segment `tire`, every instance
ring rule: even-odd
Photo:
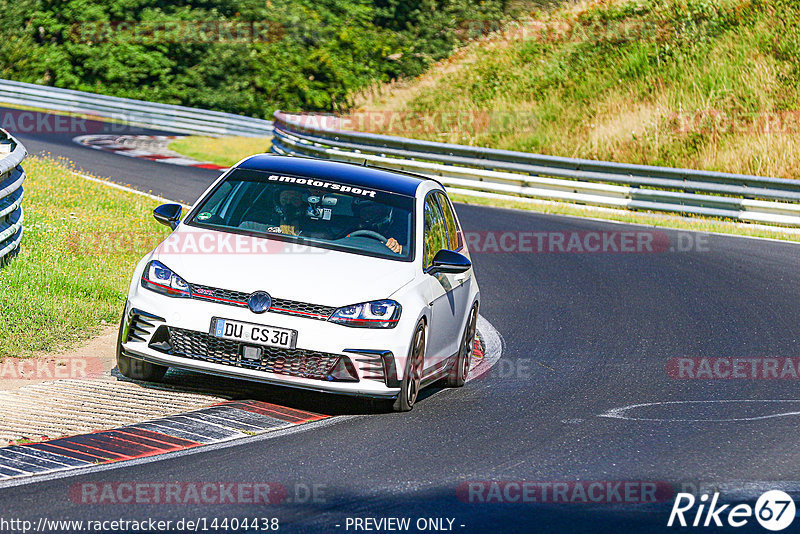
[[[425,341],[425,324],[421,321],[417,326],[412,338],[404,376],[401,387],[401,392],[395,400],[392,407],[393,411],[398,412],[406,412],[412,409],[417,399],[420,389],[421,381],[421,377],[424,365]]]
[[[169,367],[154,364],[132,358],[122,353],[122,334],[124,327],[125,318],[124,313],[120,324],[117,342],[116,352],[117,366],[121,374],[126,377],[135,380],[154,382],[160,381],[166,373]]]
[[[471,309],[465,329],[462,335],[459,351],[456,360],[444,380],[446,387],[462,387],[465,383],[469,373],[476,330],[478,310],[478,306],[476,303]]]

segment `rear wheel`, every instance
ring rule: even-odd
[[[462,337],[458,354],[452,368],[445,378],[445,385],[449,387],[460,387],[465,384],[470,368],[476,332],[478,309],[477,303],[471,310]]]
[[[125,318],[124,312],[119,329],[116,352],[117,365],[120,373],[125,377],[136,380],[156,382],[161,380],[167,371],[169,367],[154,364],[140,360],[135,359],[123,354],[122,347],[122,335],[124,328]]]
[[[415,403],[421,387],[421,380],[424,362],[425,344],[425,326],[423,322],[420,322],[415,330],[406,364],[406,368],[404,377],[401,387],[401,391],[393,405],[393,410],[397,412],[403,412],[410,411]]]

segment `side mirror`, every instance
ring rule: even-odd
[[[181,205],[177,204],[164,204],[154,209],[153,213],[156,220],[160,223],[170,227],[173,231],[176,229],[180,221],[180,217],[183,209]]]
[[[426,269],[426,273],[432,275],[442,273],[456,274],[465,272],[471,268],[471,261],[465,256],[459,253],[450,250],[442,249],[434,256],[432,265]]]

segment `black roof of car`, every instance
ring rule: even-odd
[[[262,171],[271,173],[333,181],[363,188],[375,189],[407,196],[415,196],[419,184],[429,179],[425,177],[397,171],[353,164],[308,158],[280,156],[269,154],[262,154],[250,157],[240,163],[236,168],[241,169]]]

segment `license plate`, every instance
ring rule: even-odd
[[[218,318],[213,318],[211,324],[211,335],[223,339],[264,346],[284,348],[296,348],[297,331],[283,328]]]

